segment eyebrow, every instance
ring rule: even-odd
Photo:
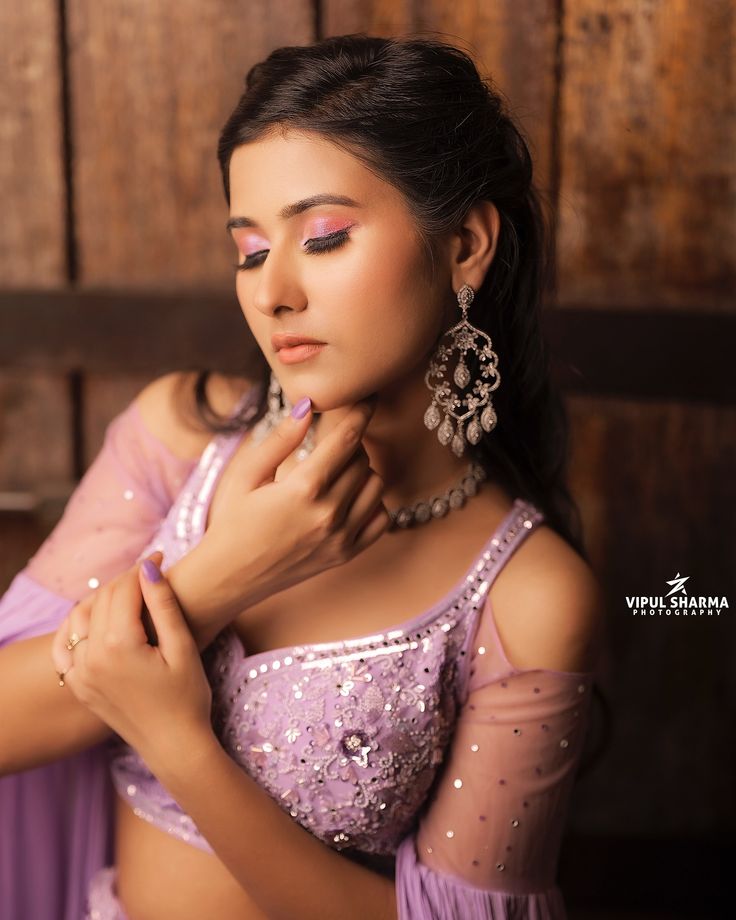
[[[309,209],[319,205],[332,204],[354,207],[360,207],[359,203],[347,196],[324,193],[314,195],[283,207],[278,213],[280,219],[287,220]],[[259,226],[253,218],[242,216],[228,218],[225,228],[228,232],[234,228],[251,227]]]

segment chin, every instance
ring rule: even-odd
[[[357,402],[367,397],[376,391],[375,385],[346,385],[340,388],[316,374],[311,379],[306,376],[303,381],[286,380],[279,378],[277,374],[283,392],[292,405],[304,396],[309,396],[312,402],[312,412],[321,413],[339,409],[346,409],[351,407]]]

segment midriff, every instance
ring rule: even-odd
[[[267,915],[259,909],[218,858],[172,836],[137,816],[126,802],[116,795],[116,835],[117,895],[129,920],[201,920],[205,917],[215,917],[219,920],[268,920]],[[250,842],[245,839],[243,845],[245,850]]]
[[[325,642],[375,633],[429,609],[461,579],[488,538],[511,508],[511,500],[498,489],[488,486],[463,509],[416,530],[383,537],[344,565],[336,566],[255,605],[233,623],[248,654],[297,644]],[[216,856],[178,839],[135,815],[126,801],[116,797],[116,855],[118,896],[130,920],[199,920],[207,915],[223,920],[269,920]],[[250,842],[242,841],[245,852]]]

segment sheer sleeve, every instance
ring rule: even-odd
[[[164,518],[197,460],[177,457],[147,428],[135,400],[111,421],[106,430],[102,448],[73,493],[58,524],[28,563],[22,575],[62,598],[76,601],[133,564]]]
[[[107,426],[102,448],[71,496],[56,527],[0,598],[0,647],[54,631],[76,601],[135,562],[167,512],[196,462],[178,458],[146,428],[134,401]],[[0,885],[3,919],[76,920],[83,915],[86,888],[94,874],[112,860],[112,792],[104,750],[98,746],[40,767],[0,777]]]
[[[470,673],[453,738],[441,773],[420,816],[416,830],[402,841],[397,851],[396,872],[397,909],[400,920],[437,920],[448,917],[472,917],[476,920],[505,920],[513,917],[534,920],[563,920],[566,916],[562,895],[555,881],[559,851],[570,794],[582,751],[588,719],[594,671],[570,672],[542,669],[518,670],[505,658],[487,602],[470,659]]]

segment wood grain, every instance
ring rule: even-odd
[[[75,201],[80,284],[139,285],[206,283],[215,287],[232,285],[234,249],[223,227],[228,215],[215,153],[219,131],[241,93],[246,70],[277,45],[307,43],[311,38],[311,5],[295,0],[275,5],[264,0],[238,5],[222,0],[134,4],[118,0],[69,0],[68,7]]]
[[[680,0],[664,3],[647,0],[619,0],[615,5],[598,0],[566,0],[562,43],[559,235],[559,297],[604,306],[614,301],[629,310],[654,302],[661,309],[707,305],[709,309],[734,312],[736,280],[736,83],[733,78],[733,52],[736,27],[736,11],[732,0],[716,0],[694,5]]]

